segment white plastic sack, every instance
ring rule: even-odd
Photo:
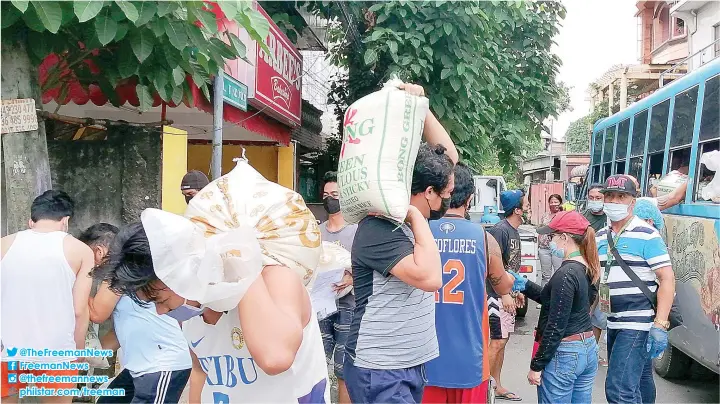
[[[341,211],[346,221],[350,223],[357,223],[371,211],[400,222],[404,220],[409,207],[413,168],[422,136],[424,121],[429,109],[429,102],[427,98],[414,96],[397,88],[403,82],[396,79],[388,81],[381,90],[366,96],[352,104],[345,113],[343,140],[338,169],[338,181]]]
[[[94,323],[90,322],[88,328],[85,340],[85,348],[95,350],[102,350],[101,343],[98,334],[99,325]],[[105,369],[109,368],[109,363],[106,357],[86,357],[85,359],[89,366],[94,368]]]
[[[322,254],[316,270],[316,274],[337,269],[343,269],[350,270],[352,266],[350,252],[338,244],[329,242],[322,242]],[[347,295],[352,290],[352,286],[349,286],[338,293],[338,298]],[[307,285],[310,290],[312,287],[312,282]]]
[[[701,197],[706,200],[711,200],[715,201],[720,198],[720,176],[717,175],[720,170],[720,151],[710,151],[702,155],[700,159],[700,164],[703,165],[715,173],[712,180],[706,185],[705,185],[701,191]]]

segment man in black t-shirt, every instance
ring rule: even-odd
[[[442,217],[449,206],[450,197],[454,186],[453,166],[457,161],[457,152],[449,136],[432,113],[427,113],[424,126],[424,135],[427,142],[421,145],[415,163],[412,180],[410,206],[405,223],[397,223],[375,216],[366,217],[358,225],[351,252],[353,281],[356,304],[345,349],[344,377],[352,403],[421,402],[425,383],[423,364],[438,356],[438,345],[435,331],[434,292],[442,286],[442,278],[440,256],[427,220]]]
[[[487,284],[488,306],[488,313],[490,329],[489,359],[490,363],[490,372],[496,383],[496,397],[501,397],[507,400],[516,401],[520,399],[517,395],[502,387],[500,376],[504,359],[505,349],[510,333],[514,331],[514,325],[516,309],[515,299],[509,294],[500,296]],[[503,261],[506,271],[519,272],[521,260],[521,243],[518,228],[523,222],[523,216],[529,209],[529,203],[524,191],[520,190],[503,191],[500,196],[504,219],[488,230],[491,235],[496,239],[501,248]]]

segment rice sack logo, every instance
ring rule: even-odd
[[[358,110],[350,108],[346,113],[344,119],[344,136],[340,156],[342,159],[347,144],[361,144],[361,137],[363,137],[373,133],[374,127],[374,118],[369,118],[356,123],[355,119]]]

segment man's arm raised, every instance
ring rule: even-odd
[[[408,213],[407,220],[412,230],[415,240],[413,253],[402,258],[390,271],[390,273],[406,283],[419,289],[429,292],[437,291],[442,285],[441,258],[436,244],[431,231],[427,222],[420,211],[411,204]]]

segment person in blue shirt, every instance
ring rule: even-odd
[[[426,364],[426,374],[428,381],[423,397],[423,403],[486,403],[490,371],[487,350],[489,339],[489,326],[486,293],[486,278],[501,296],[510,292],[515,278],[505,271],[500,247],[497,241],[479,225],[472,223],[467,219],[469,207],[474,197],[475,189],[472,174],[466,165],[459,163],[455,167],[455,188],[451,195],[450,207],[442,219],[430,222],[430,227],[441,256],[443,287],[435,293],[435,322],[440,355]]]
[[[107,282],[101,283],[95,296],[89,298],[90,320],[99,325],[112,317],[116,339],[111,335],[104,336],[102,340],[104,349],[114,348],[122,347],[123,351],[120,360],[124,370],[110,383],[109,388],[122,388],[126,391],[124,397],[101,397],[97,403],[177,403],[190,377],[192,362],[188,345],[180,327],[179,320],[171,315],[159,315],[153,302],[144,307],[133,301],[130,297],[117,295],[109,289]],[[91,246],[95,254],[96,265],[100,265],[104,262],[111,243],[118,231],[117,227],[104,223],[99,223],[88,228],[78,239]]]

